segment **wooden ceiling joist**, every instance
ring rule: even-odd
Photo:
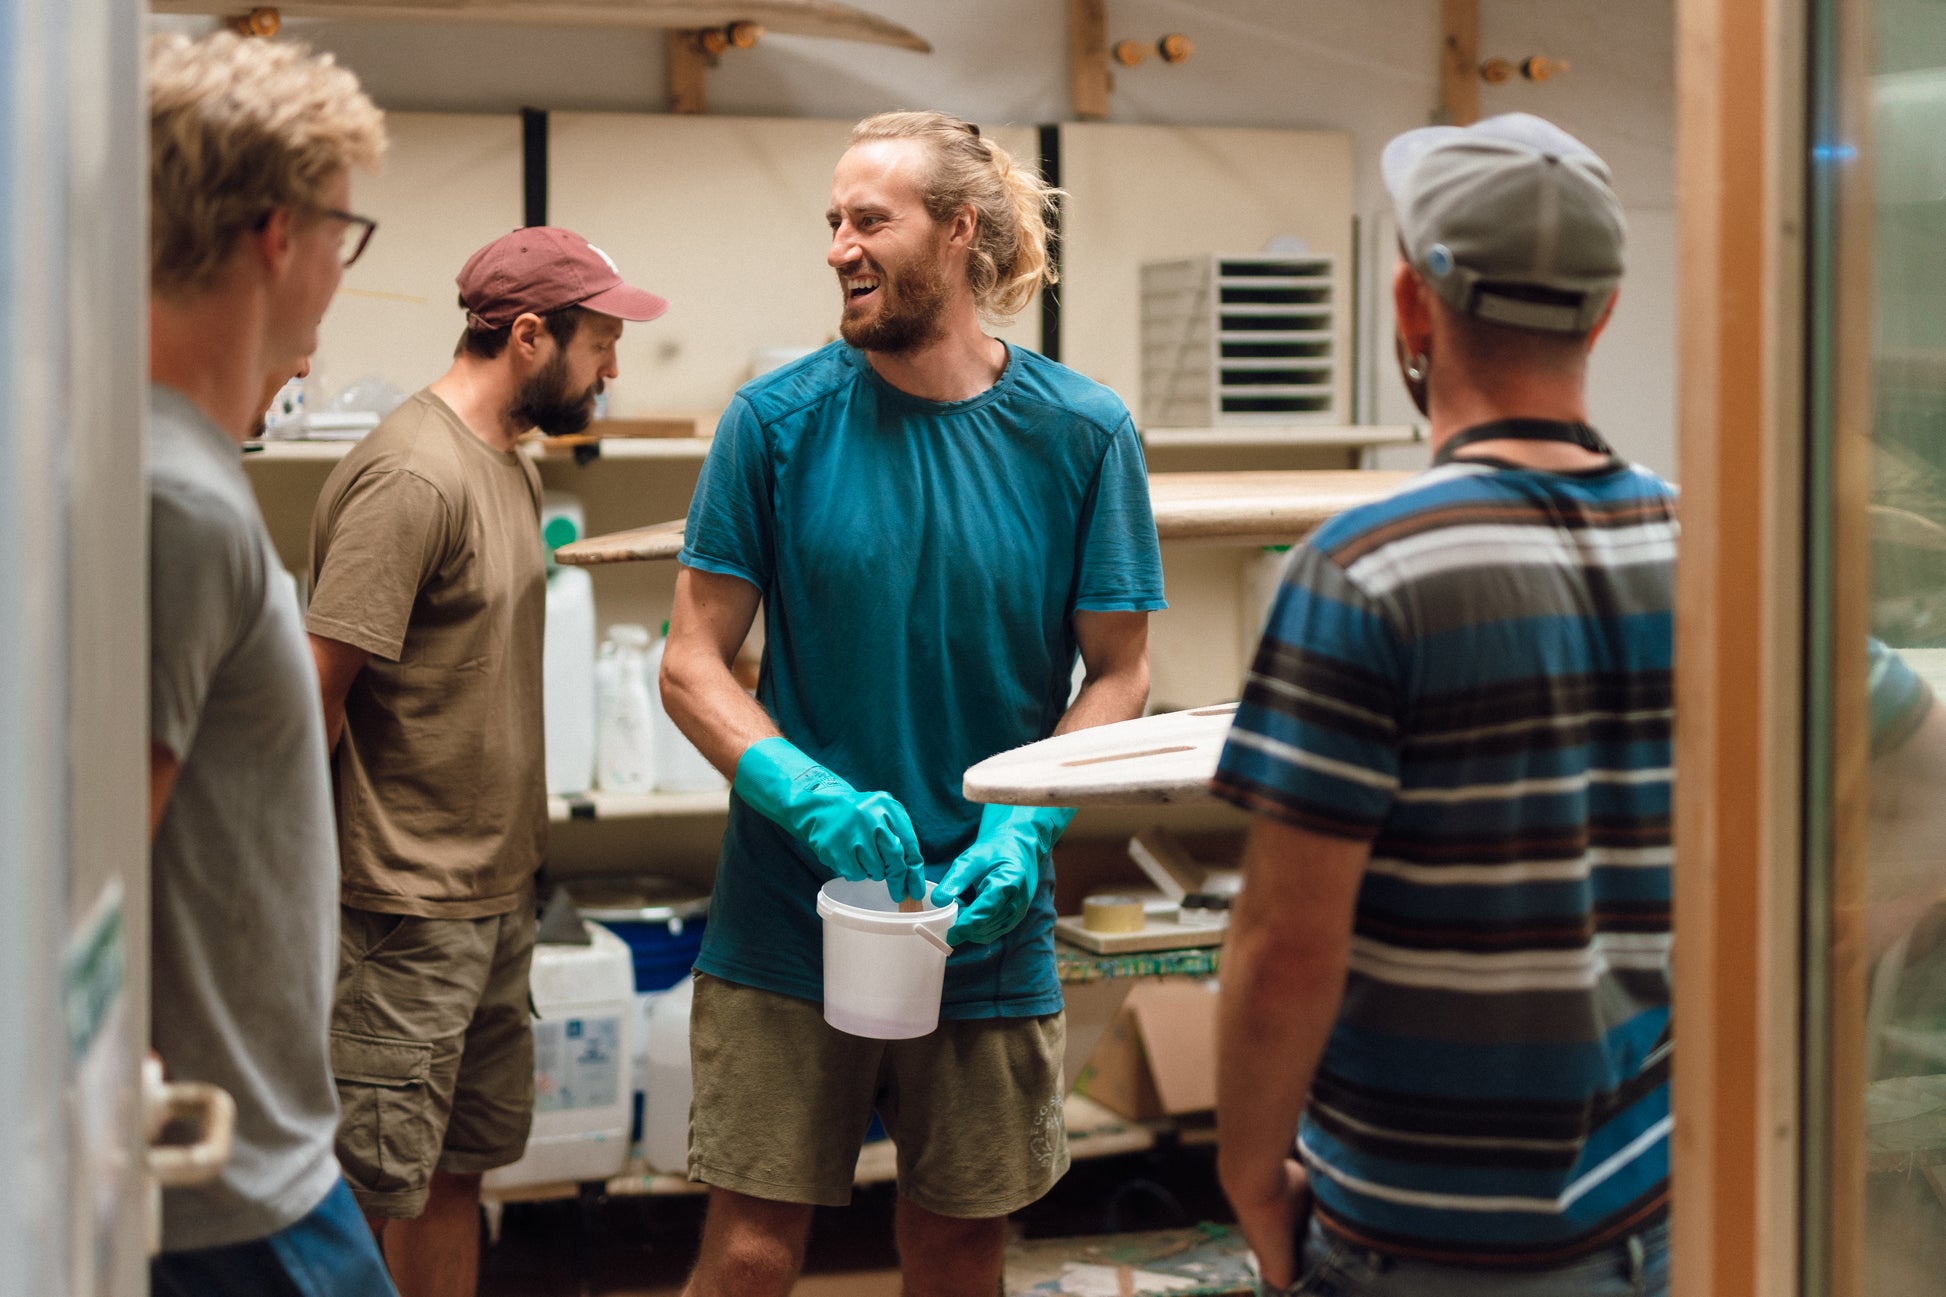
[[[1440,55],[1440,114],[1443,121],[1455,125],[1470,125],[1479,117],[1479,77],[1478,0],[1441,0],[1442,37]]]
[[[930,43],[904,26],[837,0],[754,0],[732,3],[721,0],[294,0],[274,6],[283,16],[361,21],[386,20],[487,22],[534,25],[633,26],[687,30],[724,26],[737,20],[758,23],[770,32],[864,42],[929,53]],[[150,10],[160,13],[223,15],[244,6],[219,0],[152,0]]]

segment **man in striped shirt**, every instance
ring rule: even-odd
[[[1621,1294],[1665,1291],[1668,1185],[1674,489],[1615,455],[1586,422],[1585,361],[1611,310],[1622,269],[1624,221],[1604,163],[1576,140],[1533,116],[1409,132],[1387,146],[1382,169],[1396,209],[1402,256],[1393,281],[1401,370],[1430,425],[1435,466],[1390,498],[1335,518],[1292,555],[1214,782],[1217,793],[1255,813],[1223,974],[1219,1065],[1220,1176],[1272,1293],[1302,1277],[1306,1294]]]

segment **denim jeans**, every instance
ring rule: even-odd
[[[1545,1270],[1497,1270],[1450,1265],[1379,1255],[1327,1233],[1313,1218],[1305,1240],[1299,1281],[1287,1289],[1263,1288],[1266,1297],[1318,1297],[1666,1297],[1668,1290],[1668,1224],[1666,1220],[1570,1263]]]
[[[317,1208],[292,1225],[268,1237],[237,1245],[161,1254],[150,1263],[153,1297],[397,1297],[372,1235],[348,1187],[341,1179]]]

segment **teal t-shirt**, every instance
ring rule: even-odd
[[[688,514],[681,564],[746,580],[761,590],[766,641],[757,697],[792,742],[861,790],[886,789],[909,811],[933,882],[974,838],[982,809],[959,795],[964,769],[993,754],[1049,735],[1066,708],[1077,651],[1072,613],[1163,609],[1160,561],[1140,447],[1127,408],[1110,390],[1034,353],[1009,346],[1006,368],[992,388],[965,402],[939,403],[912,397],[881,380],[860,352],[838,342],[741,388],[721,420]],[[822,939],[814,899],[830,875],[797,840],[733,796],[699,969],[716,977],[803,998],[822,1000]],[[1036,1016],[1061,1008],[1053,957],[1052,869],[1048,867],[1028,918],[999,943],[960,946],[949,960],[942,1014],[949,1018]]]

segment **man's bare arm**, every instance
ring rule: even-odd
[[[1233,906],[1222,962],[1219,1013],[1217,1108],[1219,1179],[1270,1283],[1291,1283],[1296,1262],[1294,1232],[1302,1174],[1290,1161],[1294,1138],[1317,1068],[1338,1013],[1347,974],[1356,897],[1369,855],[1369,843],[1315,834],[1260,816],[1253,822],[1243,858],[1244,886]]]
[[[756,587],[740,578],[686,567],[679,569],[668,638],[662,656],[660,695],[672,721],[725,777],[734,780],[739,759],[752,743],[781,734],[775,723],[733,677],[731,667],[752,626],[762,597]]]
[[[168,747],[152,741],[149,746],[149,830],[152,842],[180,770],[180,762]]]
[[[345,715],[345,701],[353,681],[372,656],[369,651],[347,643],[309,633],[308,640],[318,674],[321,700],[323,709],[327,752],[334,752],[342,733]]]
[[[1085,674],[1081,689],[1055,728],[1057,734],[1142,716],[1149,692],[1148,612],[1078,612],[1074,613],[1074,626]]]

